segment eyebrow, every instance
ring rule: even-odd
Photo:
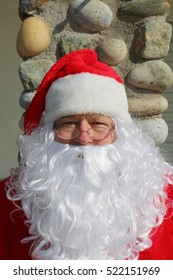
[[[63,116],[59,119],[56,121],[63,119],[63,118],[67,119],[68,118],[72,118],[73,116],[74,115],[70,115],[68,116]]]
[[[63,116],[59,119],[54,122],[60,122],[67,119],[72,119],[77,121],[80,120],[80,116],[78,120],[78,116],[70,115],[66,116]],[[95,120],[99,120],[98,119],[101,121],[105,121],[105,117],[107,116],[101,115],[96,115],[95,114],[94,119],[92,114],[92,116],[88,114],[88,120],[89,122],[91,117]],[[111,119],[110,117],[111,124],[112,123],[113,123]]]

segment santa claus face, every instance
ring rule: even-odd
[[[55,133],[55,141],[66,144],[92,146],[110,144],[115,141],[116,137],[114,126],[112,119],[108,116],[104,116],[99,114],[78,114],[74,115],[62,117],[59,120],[55,121],[54,127]]]

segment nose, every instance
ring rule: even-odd
[[[82,122],[81,120],[81,122],[78,129],[79,129],[80,133],[78,137],[73,140],[80,145],[90,145],[93,141],[93,140],[89,135],[87,131],[88,131],[89,128],[90,130],[90,125],[86,120]]]
[[[92,138],[90,137],[87,131],[80,131],[80,133],[78,137],[74,139],[76,143],[80,144],[81,145],[87,145],[93,142]]]

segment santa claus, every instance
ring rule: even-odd
[[[13,170],[10,177],[1,183],[0,192],[1,201],[0,206],[1,223],[0,236],[0,259],[113,259],[117,260],[136,259],[173,259],[173,216],[172,212],[173,202],[173,168],[164,159],[155,145],[153,140],[139,129],[128,113],[128,104],[124,85],[118,74],[110,67],[103,63],[98,61],[96,53],[91,49],[76,51],[66,55],[57,61],[44,78],[26,113],[24,121],[24,134],[19,137],[20,161],[19,167]]]

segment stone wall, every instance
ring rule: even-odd
[[[173,74],[170,68],[163,60],[168,54],[172,31],[172,27],[167,21],[167,17],[170,11],[170,4],[164,0],[65,0],[19,0],[19,15],[22,21],[21,27],[18,34],[17,41],[17,50],[23,61],[19,68],[19,75],[24,89],[20,98],[20,105],[25,110],[29,105],[43,77],[55,61],[65,54],[76,49],[89,48],[95,49],[101,61],[105,62],[115,69],[121,76],[124,80],[126,88],[131,116],[145,129],[153,136],[158,145],[164,142],[167,137],[168,131],[167,125],[162,118],[162,113],[168,108],[168,103],[163,94],[173,83]],[[22,129],[22,118],[20,124]]]

